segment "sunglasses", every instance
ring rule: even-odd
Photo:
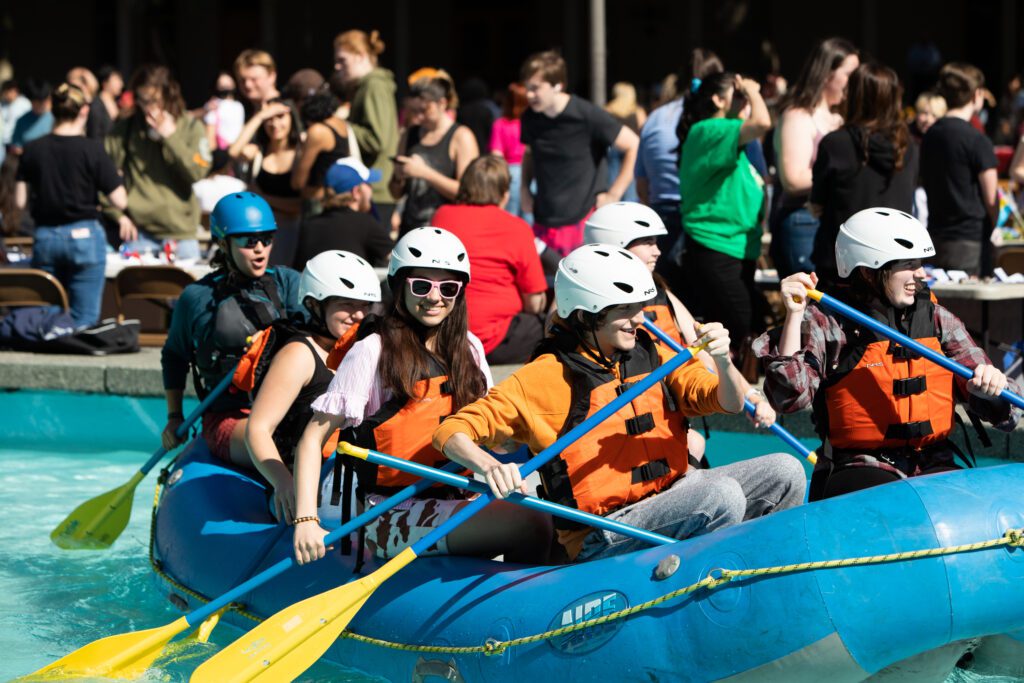
[[[415,296],[421,298],[426,296],[436,288],[442,298],[449,299],[455,299],[459,294],[463,286],[463,282],[458,280],[449,280],[439,281],[423,278],[408,277],[407,280],[411,293]]]
[[[247,248],[251,249],[256,247],[261,242],[266,248],[272,245],[274,238],[274,233],[258,233],[237,237],[233,237],[236,246],[240,248]]]

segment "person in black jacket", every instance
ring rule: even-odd
[[[813,169],[813,183],[810,198],[810,209],[821,220],[811,257],[825,292],[839,280],[835,262],[834,245],[841,224],[858,211],[874,207],[887,207],[910,213],[913,207],[914,193],[918,175],[919,152],[901,113],[902,87],[893,69],[878,64],[864,63],[851,75],[848,86],[847,115],[844,126],[821,139]]]
[[[373,209],[371,184],[377,182],[382,175],[378,169],[370,170],[354,158],[340,159],[328,169],[325,178],[325,194],[322,214],[306,218],[301,228],[295,261],[296,267],[303,267],[308,260],[327,250],[344,250],[359,255],[375,266],[385,266],[393,245],[388,229],[379,223],[372,213]]]

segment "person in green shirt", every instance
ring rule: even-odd
[[[128,194],[127,211],[106,205],[103,213],[118,224],[120,237],[129,251],[161,251],[169,241],[176,241],[176,255],[179,260],[193,260],[199,258],[197,231],[200,221],[200,207],[192,189],[193,183],[204,178],[210,169],[212,157],[204,123],[187,114],[179,86],[166,66],[144,65],[137,70],[131,80],[134,97],[134,112],[126,118],[119,120],[105,140],[106,151],[122,174]]]
[[[755,261],[760,254],[761,222],[764,202],[763,181],[744,153],[744,146],[765,134],[772,123],[757,82],[729,72],[711,74],[702,81],[695,79],[691,91],[686,97],[678,129],[680,144],[680,186],[682,223],[687,236],[687,250],[684,263],[694,281],[702,283],[709,319],[721,320],[730,332],[734,354],[754,330],[755,301],[759,295],[754,288]],[[750,110],[745,119],[737,116],[748,104]]]

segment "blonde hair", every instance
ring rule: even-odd
[[[334,50],[344,49],[349,52],[366,55],[375,67],[378,62],[378,57],[385,51],[385,44],[377,30],[373,30],[368,34],[361,30],[356,29],[343,32],[336,36],[333,43]]]
[[[931,91],[927,91],[920,94],[915,103],[915,111],[918,112],[927,107],[936,118],[942,118],[948,110],[947,104],[944,98],[936,93]]]
[[[612,90],[613,99],[605,106],[606,111],[619,118],[624,119],[636,114],[638,109],[636,88],[630,83],[626,82],[618,82],[613,85]]]
[[[234,63],[234,68],[236,75],[244,68],[259,66],[265,67],[269,73],[276,73],[276,63],[272,56],[266,51],[254,49],[246,49],[239,54]]]

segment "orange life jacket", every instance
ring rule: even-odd
[[[413,397],[408,399],[396,397],[384,403],[377,412],[363,420],[360,425],[345,431],[344,438],[351,443],[432,467],[442,467],[449,461],[432,446],[432,434],[442,420],[452,413],[453,404],[446,373],[432,360],[430,376],[416,383]],[[383,491],[404,487],[417,481],[418,477],[387,467],[374,467],[368,469],[359,466],[360,490],[363,494],[373,491]]]
[[[843,323],[847,343],[836,366],[822,386],[824,399],[821,405],[828,416],[818,416],[819,426],[827,426],[824,434],[833,449],[868,453],[882,449],[908,449],[917,451],[946,440],[953,428],[955,400],[953,373],[859,326]],[[910,318],[908,336],[941,354],[942,350],[934,326],[934,304],[927,293],[921,293]],[[895,326],[894,313],[890,308],[886,315],[874,310],[871,315],[891,327]]]
[[[541,469],[544,497],[555,502],[599,515],[603,515],[665,489],[685,474],[690,464],[687,442],[688,421],[678,409],[666,385],[662,382],[647,391],[564,450],[559,456]],[[555,342],[541,352],[552,352],[569,369],[572,383],[572,404],[560,434],[565,433],[610,402],[627,387],[646,376],[661,363],[653,341],[643,331],[638,331],[636,348],[618,360],[618,375],[576,351],[567,352]],[[579,526],[556,519],[556,527],[563,529],[579,528]]]
[[[656,296],[643,310],[646,317],[681,346],[683,341],[679,331],[667,293],[663,288],[658,287]]]
[[[288,320],[279,320],[253,335],[249,346],[239,362],[232,379],[233,385],[242,391],[249,393],[252,401],[277,351],[296,334],[312,334],[311,330],[306,329],[296,322]],[[359,323],[353,325],[336,341],[324,364],[332,371],[336,371],[345,355],[359,337]],[[322,450],[323,459],[329,458],[336,450],[339,439],[339,430],[335,430],[329,437]],[[277,430],[301,430],[305,425],[294,425],[280,424]],[[292,435],[296,440],[299,435]]]

